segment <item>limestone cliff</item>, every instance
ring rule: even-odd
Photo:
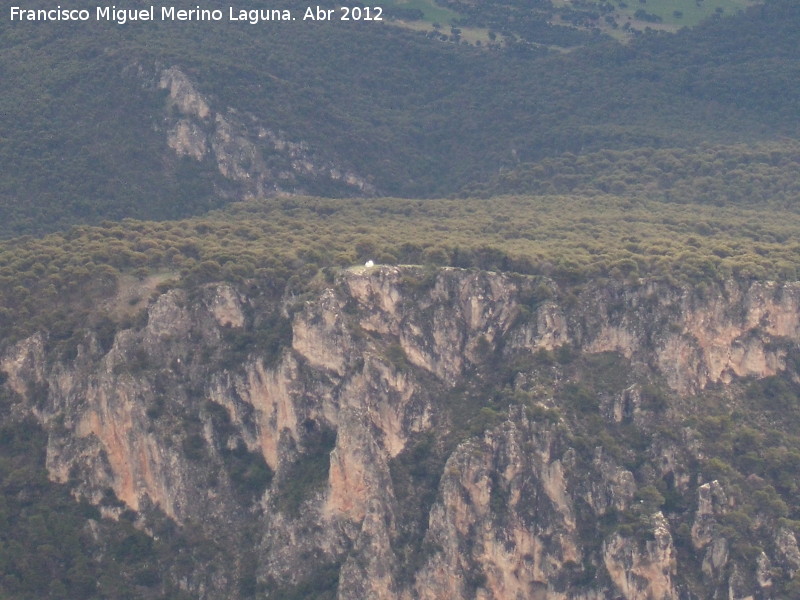
[[[547,279],[452,269],[377,267],[339,272],[301,297],[272,298],[255,286],[209,285],[194,291],[170,290],[151,301],[143,326],[119,331],[105,348],[90,329],[71,357],[57,352],[44,331],[7,349],[0,365],[19,412],[33,414],[48,432],[47,467],[51,478],[100,506],[109,519],[132,509],[142,530],[163,516],[214,541],[219,552],[209,552],[177,585],[197,598],[316,597],[403,599],[588,599],[770,598],[791,587],[800,565],[793,515],[759,470],[740,480],[711,459],[717,440],[703,433],[723,418],[703,414],[706,401],[744,407],[746,382],[783,373],[791,381],[800,334],[800,285],[734,282],[701,292],[660,283],[609,283],[566,289]],[[200,120],[210,115],[207,103],[173,91]],[[745,509],[750,488],[764,494],[764,506]],[[176,75],[166,84],[181,88]]]
[[[217,109],[180,68],[173,66],[159,69],[153,84],[168,93],[165,126],[168,146],[179,156],[187,156],[198,161],[209,160],[224,178],[236,185],[240,196],[244,198],[271,196],[282,193],[319,193],[327,189],[334,189],[345,195],[374,195],[376,190],[368,180],[353,171],[321,156],[305,142],[287,139],[278,128],[268,125],[269,119],[238,111],[234,108]]]

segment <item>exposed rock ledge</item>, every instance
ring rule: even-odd
[[[75,493],[101,504],[109,487],[126,506],[144,513],[156,507],[180,523],[201,523],[209,535],[232,540],[257,539],[259,581],[286,587],[313,576],[321,563],[340,565],[339,598],[349,598],[565,598],[678,598],[686,584],[676,563],[670,524],[659,514],[652,516],[648,542],[611,534],[592,547],[582,535],[577,514],[601,516],[629,509],[637,486],[633,473],[598,450],[590,468],[583,470],[560,425],[531,420],[519,410],[481,437],[460,441],[448,456],[433,503],[426,508],[423,546],[429,550],[411,563],[399,539],[399,501],[391,466],[422,435],[445,436],[449,423],[441,401],[483,368],[487,353],[513,354],[567,346],[584,353],[617,352],[663,379],[678,394],[690,394],[737,377],[774,375],[786,367],[787,351],[800,341],[799,287],[795,284],[730,283],[705,294],[657,283],[595,285],[568,299],[550,281],[505,274],[443,269],[431,276],[419,268],[379,267],[342,272],[333,285],[291,311],[291,342],[276,357],[255,346],[243,354],[233,354],[236,336],[255,328],[276,306],[222,284],[205,287],[196,300],[179,290],[168,291],[150,305],[148,322],[142,329],[119,331],[107,352],[89,335],[70,361],[48,352],[46,334],[37,334],[7,350],[0,363],[9,386],[49,432],[47,464],[52,479],[73,484]],[[706,554],[702,567],[713,587],[747,588],[713,527],[726,495],[710,483],[699,488],[692,543]],[[325,480],[297,500],[287,500],[294,471],[328,429],[336,433]],[[244,498],[225,462],[231,450],[264,460],[274,473],[273,482],[252,501]],[[800,567],[795,537],[788,529],[780,529],[773,554],[759,558],[760,571],[750,578],[770,587],[769,564],[785,564],[792,577]],[[670,473],[689,490],[684,465],[692,449],[653,447],[654,472]],[[209,579],[198,569],[195,580],[185,582],[186,589],[205,598],[230,598],[238,574]]]

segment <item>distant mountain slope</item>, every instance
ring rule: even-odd
[[[211,23],[102,25],[0,23],[0,72],[5,86],[0,94],[0,236],[46,231],[69,224],[129,216],[160,219],[197,214],[243,195],[240,185],[223,176],[216,156],[177,156],[167,140],[180,117],[157,84],[164,69],[178,66],[211,107],[211,117],[238,115],[242,138],[256,145],[262,128],[284,142],[308,150],[322,170],[297,171],[281,186],[287,152],[258,150],[266,172],[279,174],[269,184],[286,191],[338,196],[367,193],[409,196],[443,196],[516,164],[559,154],[608,148],[675,147],[707,141],[748,141],[798,133],[800,6],[779,0],[737,16],[673,35],[647,35],[628,46],[608,42],[562,56],[521,46],[489,51],[430,40],[421,35],[377,23],[272,23],[257,25]],[[334,178],[333,173],[354,173],[370,185],[354,189]]]
[[[488,180],[470,186],[463,192],[464,196],[489,196],[505,194],[572,194],[586,196],[609,194],[644,199],[721,205],[738,204],[799,209],[800,205],[800,146],[794,141],[785,139],[770,144],[721,146],[706,145],[692,149],[663,148],[657,149],[643,147],[624,151],[604,150],[579,156],[568,154],[520,166],[500,173]]]

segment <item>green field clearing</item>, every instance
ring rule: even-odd
[[[450,35],[450,26],[456,26],[455,21],[461,17],[459,13],[437,4],[432,0],[390,0],[382,4],[386,8],[396,7],[400,8],[420,10],[425,17],[421,20],[396,20],[392,22],[413,30],[427,32],[435,30],[434,24],[441,25],[439,32],[445,35]],[[460,39],[471,44],[482,43],[489,43],[488,29],[458,26],[461,32]]]
[[[620,13],[632,17],[636,11],[641,9],[662,18],[665,25],[682,26],[693,26],[715,14],[730,15],[757,3],[749,0],[703,0],[699,2],[695,0],[650,0],[643,5],[639,0],[628,1],[628,7],[624,9],[618,9]]]
[[[621,41],[629,39],[631,30],[641,31],[647,28],[668,31],[676,31],[681,28],[694,26],[716,15],[729,16],[761,2],[754,0],[611,0],[615,10],[596,21],[592,26]],[[418,10],[424,15],[421,20],[404,20],[399,18],[393,23],[418,31],[432,31],[434,23],[440,26],[439,32],[448,35],[450,26],[458,26],[455,22],[463,17],[460,13],[438,4],[435,0],[387,0],[382,4],[390,14],[392,8]],[[573,26],[566,17],[562,19],[561,11],[581,10],[599,8],[598,3],[581,0],[553,0],[554,16],[550,22],[559,25]],[[488,29],[462,27],[461,39],[473,44],[479,41],[483,43],[488,42]],[[612,17],[616,25],[609,23],[605,17]]]
[[[452,25],[454,20],[459,18],[459,14],[449,9],[436,4],[433,0],[388,0],[382,3],[384,7],[388,8],[395,7],[406,9],[420,10],[424,14],[423,22],[431,24],[437,23],[443,26],[447,26]]]

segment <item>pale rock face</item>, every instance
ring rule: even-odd
[[[240,185],[243,198],[271,196],[281,192],[303,192],[303,179],[341,182],[357,195],[374,195],[376,190],[366,179],[349,170],[333,164],[317,156],[305,143],[288,141],[277,133],[265,127],[253,115],[243,115],[230,107],[223,111],[213,109],[209,98],[198,91],[194,83],[178,66],[161,70],[157,87],[168,91],[170,105],[179,115],[178,119],[168,116],[167,145],[180,156],[189,156],[199,161],[209,157],[216,163],[218,170],[223,177]],[[264,156],[269,156],[272,162],[279,156],[286,167],[281,170],[269,167]]]
[[[246,129],[233,121],[233,117],[229,114],[227,117],[217,114],[214,120],[214,130],[210,137],[210,144],[216,158],[219,171],[226,178],[240,182],[247,182],[250,178],[266,175],[266,166],[262,156],[256,145],[248,138]],[[262,184],[256,189],[263,194],[266,189]]]
[[[397,371],[389,367],[377,357],[369,355],[364,358],[364,368],[363,375],[354,376],[346,383],[342,394],[343,406],[363,412],[371,426],[379,433],[378,437],[380,445],[389,457],[395,457],[404,449],[409,436],[429,429],[431,424],[431,414],[428,406],[418,404],[418,390],[408,374]],[[329,413],[329,420],[339,422],[339,417]],[[366,403],[356,399],[367,398]]]
[[[206,119],[211,115],[211,111],[207,102],[204,97],[199,94],[190,80],[181,70],[176,67],[172,67],[162,71],[159,83],[159,88],[168,90],[170,98],[174,102],[181,113],[201,119]]]
[[[349,345],[350,340],[337,299],[331,291],[325,291],[319,302],[307,307],[308,313],[294,322],[292,347],[313,366],[332,371],[340,376],[344,375],[345,357],[342,350]]]
[[[800,550],[795,535],[789,530],[785,528],[781,528],[776,539],[776,545],[781,561],[786,564],[787,570],[792,578],[796,576],[797,572],[800,571]]]
[[[686,332],[694,336],[705,361],[708,382],[730,382],[732,377],[754,376],[759,377],[773,375],[783,368],[784,351],[771,350],[761,335],[765,334],[776,337],[797,338],[800,321],[797,309],[797,288],[788,288],[780,301],[774,300],[774,290],[772,286],[755,284],[745,294],[731,285],[726,291],[732,296],[725,300],[718,298],[711,302],[709,306],[688,312],[684,320]],[[743,318],[736,318],[730,315],[730,305],[740,303],[745,307],[746,312]]]
[[[587,351],[593,353],[609,351],[613,351],[618,352],[627,358],[631,358],[635,351],[639,349],[639,341],[636,336],[634,331],[625,327],[603,327],[594,339],[588,344]]]
[[[354,598],[372,598],[376,600],[391,600],[398,597],[398,587],[390,567],[395,562],[391,547],[391,532],[386,522],[386,508],[381,501],[375,499],[366,508],[360,531],[355,543],[358,555],[363,556],[364,560],[360,561],[352,556],[348,558],[342,567],[340,578],[342,582],[338,591],[338,598],[343,600]]]
[[[45,377],[44,370],[45,363],[44,358],[44,339],[42,335],[36,334],[17,344],[3,357],[1,365],[3,372],[7,374],[7,384],[16,394],[25,397],[29,394],[27,388],[30,382],[37,383],[43,382]]]
[[[634,360],[643,359],[661,372],[671,387],[682,394],[698,392],[711,383],[729,383],[733,377],[755,376],[763,377],[775,374],[784,368],[785,350],[769,343],[769,338],[797,340],[800,329],[800,314],[797,309],[800,288],[788,283],[779,292],[773,284],[756,284],[743,291],[734,284],[728,285],[719,296],[704,300],[691,297],[687,291],[678,294],[673,290],[642,289],[641,297],[630,292],[615,300],[624,306],[618,319],[603,313],[603,303],[598,301],[599,314],[592,316],[597,330],[584,337],[584,347],[593,352],[614,351]],[[664,321],[655,331],[648,321],[658,317],[660,312],[674,315],[668,326]],[[657,348],[646,341],[657,331],[658,335]]]
[[[10,347],[0,359],[7,387],[48,432],[47,467],[53,481],[75,482],[74,493],[100,505],[109,487],[124,505],[146,516],[156,508],[179,523],[202,523],[210,536],[249,541],[258,548],[257,581],[290,587],[314,575],[320,564],[337,565],[339,600],[483,599],[662,600],[680,597],[671,523],[657,512],[646,540],[606,530],[592,544],[585,539],[585,522],[630,510],[642,477],[600,446],[578,451],[561,416],[539,421],[519,407],[508,411],[479,437],[448,438],[452,424],[443,405],[448,400],[459,410],[457,391],[489,361],[572,345],[575,352],[617,352],[668,383],[676,398],[740,376],[765,376],[784,370],[786,346],[800,342],[799,286],[731,285],[707,298],[659,284],[587,288],[569,309],[560,304],[555,283],[553,297],[532,308],[519,299],[542,281],[491,273],[442,269],[431,275],[419,269],[377,266],[367,271],[342,273],[336,283],[291,310],[291,337],[277,356],[267,356],[259,346],[235,354],[225,339],[248,332],[259,312],[276,307],[224,284],[205,286],[193,301],[183,291],[167,291],[150,304],[145,327],[119,331],[107,353],[90,337],[70,361],[49,354],[46,335],[40,333]],[[699,484],[691,538],[709,584],[735,598],[771,590],[776,567],[794,576],[800,568],[800,554],[794,534],[781,528],[759,562],[736,575],[727,540],[716,533],[719,520],[730,508],[729,496],[717,481]],[[447,448],[415,542],[424,550],[409,564],[397,516],[402,509],[395,470],[422,436],[429,436],[435,449]],[[693,489],[687,463],[699,457],[687,430],[649,447],[647,459],[654,482],[669,476],[682,493]],[[336,444],[320,458],[325,468],[320,480],[293,500],[295,513],[284,507],[298,463],[315,452],[312,431],[332,431]],[[597,419],[639,428],[649,417],[637,384],[603,400]],[[232,456],[262,459],[275,476],[267,489],[239,490],[228,466]],[[214,124],[208,104],[174,72],[161,81],[182,109]],[[234,583],[215,584],[201,575],[187,585],[199,599],[235,598]],[[102,505],[105,514],[118,514],[121,509]],[[558,408],[552,394],[541,403]],[[242,493],[255,494],[243,506]]]
[[[394,266],[372,271],[365,275],[349,273],[345,280],[351,295],[365,311],[366,317],[361,320],[362,329],[397,336],[408,359],[414,365],[429,371],[448,383],[454,383],[463,371],[465,358],[474,358],[480,337],[490,343],[507,332],[516,314],[516,304],[502,275],[471,274],[467,277],[444,270],[423,305],[402,304],[403,291],[402,270]],[[429,322],[422,322],[429,314],[433,314]]]
[[[749,587],[744,576],[735,565],[728,580],[728,586],[727,595],[729,600],[756,600],[753,594],[749,593]]]
[[[685,493],[689,490],[692,479],[690,470],[685,463],[685,455],[681,450],[696,459],[700,454],[698,446],[698,441],[691,430],[683,429],[678,432],[680,443],[680,450],[673,445],[669,444],[655,444],[654,454],[658,456],[658,476],[663,479],[671,477],[676,488]]]
[[[537,320],[537,337],[531,339],[531,347],[553,350],[557,347],[571,342],[567,327],[567,322],[565,317],[558,306],[554,304],[547,304],[538,311]]]
[[[629,471],[619,466],[604,453],[600,446],[595,451],[593,462],[593,467],[600,477],[593,480],[585,499],[593,508],[597,515],[604,515],[610,510],[625,511],[636,493],[637,486],[633,474]]]
[[[726,538],[722,537],[718,537],[712,539],[703,558],[702,569],[707,576],[713,580],[720,580],[724,568],[727,564],[728,560],[728,544]]]
[[[725,583],[728,573],[730,550],[728,540],[717,532],[719,525],[719,518],[725,515],[731,508],[731,501],[717,480],[699,486],[698,491],[697,509],[694,522],[691,530],[691,539],[695,550],[702,551],[702,571],[709,581],[718,586]]]
[[[698,501],[694,524],[691,530],[692,542],[696,550],[702,549],[714,539],[714,528],[718,517],[726,513],[728,509],[728,499],[721,485],[716,480],[702,485],[698,489]]]
[[[516,347],[523,347],[535,350],[543,349],[551,351],[565,344],[574,342],[570,337],[568,321],[560,306],[553,302],[546,302],[541,305],[536,313],[536,327],[526,327],[513,331],[510,335],[511,343]]]
[[[168,133],[167,144],[180,156],[189,156],[199,161],[207,154],[208,150],[206,135],[198,125],[186,119],[180,119]]]
[[[274,470],[280,469],[279,444],[282,436],[297,440],[299,419],[292,399],[293,389],[292,382],[297,373],[297,364],[288,356],[273,370],[267,370],[262,363],[257,362],[246,365],[244,376],[237,376],[232,381],[228,378],[218,379],[209,391],[209,399],[226,408],[231,419],[241,430],[242,439],[249,449],[260,451],[268,465]],[[248,428],[248,419],[253,424]]]
[[[547,431],[538,431],[523,419],[520,423],[509,421],[482,441],[465,443],[448,461],[441,487],[441,498],[431,510],[428,541],[442,549],[430,559],[417,578],[412,597],[437,599],[463,597],[471,583],[468,576],[473,564],[481,565],[484,579],[476,588],[481,598],[493,599],[567,596],[552,587],[552,581],[566,563],[580,561],[572,503],[560,460],[552,456],[553,434]],[[502,519],[505,526],[501,529],[492,526],[496,519]],[[536,450],[531,454],[522,450],[530,444]],[[527,506],[535,497],[534,506]]]
[[[641,392],[638,385],[632,385],[614,398],[610,407],[609,416],[613,421],[619,423],[625,421],[631,421],[636,422],[641,406]]]
[[[616,533],[604,546],[604,555],[605,565],[613,582],[626,600],[675,600],[679,597],[673,585],[672,579],[675,573],[675,552],[667,521],[660,512],[651,516],[654,540],[642,542],[626,539]]]
[[[209,304],[209,308],[219,326],[226,327],[240,328],[245,324],[245,319],[242,309],[242,303],[236,292],[230,286],[218,286]]]
[[[771,573],[771,568],[772,566],[770,561],[766,554],[762,551],[759,555],[757,559],[756,580],[759,587],[763,589],[766,588],[771,588],[773,584]]]
[[[328,482],[328,494],[325,510],[332,518],[341,518],[362,523],[367,513],[367,509],[371,500],[379,500],[378,491],[389,492],[390,480],[385,460],[376,462],[373,457],[385,455],[368,431],[368,423],[363,422],[360,411],[350,409],[343,412],[337,432],[337,445],[331,454]]]

